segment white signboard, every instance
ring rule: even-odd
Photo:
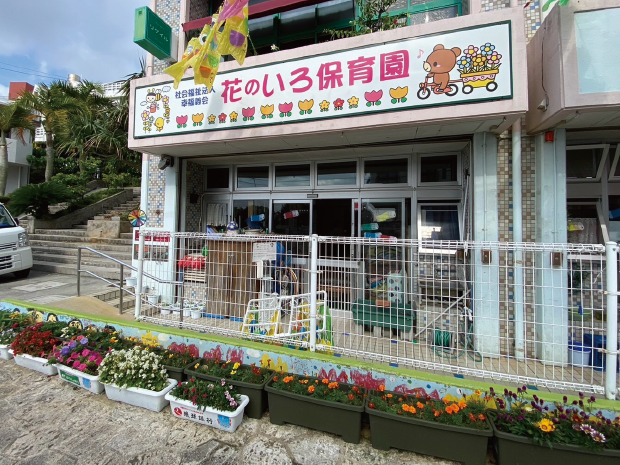
[[[252,262],[261,262],[265,260],[270,261],[275,261],[277,252],[277,242],[257,242],[253,244],[253,251]]]
[[[204,86],[196,86],[191,78],[182,81],[177,90],[173,89],[172,82],[135,89],[134,138],[150,137],[294,122],[319,120],[388,111],[409,110],[416,108],[512,98],[512,67],[510,22],[500,23],[362,48],[218,74],[211,94]]]

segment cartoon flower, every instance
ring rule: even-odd
[[[146,110],[142,112],[141,115],[143,121],[148,121],[149,117],[149,112]]]
[[[226,120],[227,116],[226,114],[222,112],[219,116],[218,114],[219,121],[220,123],[224,123]]]
[[[300,111],[301,109],[300,114],[309,114],[312,112],[312,108],[314,104],[314,99],[309,99],[311,100],[307,100],[299,101],[298,104]]]
[[[478,48],[473,46],[474,45],[470,45],[469,47],[465,49],[463,53],[467,55],[475,55],[478,50]]]
[[[192,114],[193,127],[194,126],[201,126],[204,118],[204,113],[199,113],[201,114]]]
[[[169,97],[167,96],[163,96],[162,99],[163,103],[166,104],[169,102]]]
[[[392,97],[392,103],[401,102],[406,102],[406,97],[408,94],[408,86],[403,87],[391,88],[390,88],[389,92],[391,97]]]
[[[290,114],[292,110],[293,106],[292,102],[288,103],[285,103],[279,104],[278,108],[281,117],[286,116],[291,116]]]
[[[238,113],[234,111],[230,113],[229,117],[231,122],[235,122],[237,121]]]
[[[255,107],[250,107],[248,108],[243,108],[242,111],[243,117],[243,121],[252,120],[254,119],[255,109]]]
[[[262,119],[268,118],[272,118],[273,116],[274,106],[273,104],[271,105],[261,105],[260,109],[262,114]]]
[[[348,99],[349,107],[350,108],[357,108],[359,100],[360,99],[352,95],[352,97]]]
[[[344,102],[345,101],[339,98],[333,102],[335,110],[342,110],[343,108]]]
[[[485,56],[491,53],[495,48],[495,46],[490,43],[487,43],[480,47],[480,51],[483,56]]]
[[[208,120],[209,124],[213,124],[215,123],[216,117],[214,114],[212,114],[208,116]]]
[[[323,100],[319,105],[321,111],[328,111],[330,103],[326,100]]]

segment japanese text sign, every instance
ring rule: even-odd
[[[512,98],[512,67],[510,22],[454,31],[439,35],[427,36],[251,68],[246,68],[218,74],[211,93],[205,86],[195,86],[191,78],[183,80],[175,91],[169,83],[135,89],[134,138],[139,138],[294,122],[312,121],[334,117],[344,117],[387,111],[410,110],[423,107]]]
[[[159,59],[169,59],[172,55],[172,28],[167,24],[157,15],[147,7],[141,7],[136,9],[135,13],[134,36],[134,42],[147,51]]]

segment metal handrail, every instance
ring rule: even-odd
[[[137,297],[138,292],[132,292],[128,289],[123,287],[124,279],[124,268],[128,268],[133,271],[138,271],[136,267],[125,263],[117,259],[90,247],[78,246],[77,263],[77,295],[81,296],[81,273],[84,273],[101,280],[115,287],[120,289],[119,302],[119,314],[122,314],[123,310],[123,299],[124,291],[131,295]],[[120,266],[120,285],[114,282],[102,277],[91,271],[81,269],[81,262],[82,250],[86,250],[104,258],[112,261]],[[143,272],[143,276],[156,282],[162,284],[182,284],[182,281],[164,280],[145,272]]]

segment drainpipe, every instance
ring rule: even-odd
[[[518,243],[514,252],[514,293],[513,297],[514,301],[515,319],[515,355],[518,360],[525,360],[524,330],[524,312],[523,301],[524,297],[523,286],[523,253],[519,243],[523,243],[522,224],[522,181],[521,176],[522,172],[521,129],[521,119],[519,118],[512,126],[512,191],[513,197],[512,201],[513,205],[513,242]]]

